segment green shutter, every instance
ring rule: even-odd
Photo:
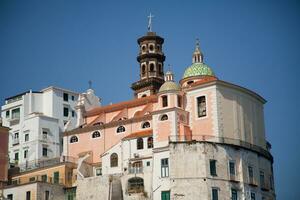
[[[162,191],[161,194],[161,200],[170,200],[170,191]]]

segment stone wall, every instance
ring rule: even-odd
[[[109,196],[109,176],[96,176],[98,177],[93,177],[85,178],[82,180],[78,180],[77,183],[76,199],[81,200],[107,200]]]

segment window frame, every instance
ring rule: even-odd
[[[65,117],[69,117],[69,107],[65,106],[63,108],[63,116]],[[66,111],[67,111],[67,112],[66,113]]]
[[[144,148],[144,139],[140,137],[141,138],[137,138],[136,141],[136,146],[137,150],[143,150]]]
[[[167,114],[162,114],[159,118],[160,121],[167,121],[169,118]],[[164,118],[165,116],[166,118],[167,119]]]
[[[141,127],[142,129],[146,129],[151,128],[151,125],[149,121],[144,121],[146,122],[143,122]]]
[[[169,158],[162,158],[161,161],[161,178],[164,178],[169,177]]]
[[[208,107],[207,105],[208,99],[206,94],[205,94],[195,97],[195,106],[196,110],[195,108],[196,116],[197,116],[196,119],[204,119],[208,117]],[[204,97],[205,101],[205,115],[201,115],[200,117],[199,112],[200,112],[199,107],[198,99],[202,98],[200,97]]]
[[[97,130],[93,132],[92,133],[92,139],[97,139],[101,138],[101,132]],[[97,134],[97,135],[96,136],[96,134]]]
[[[79,142],[79,137],[75,135],[71,136],[71,137],[69,141],[70,144],[77,143]],[[76,138],[76,141],[73,141],[73,138]]]
[[[211,192],[211,196],[212,198],[210,199],[214,200],[218,200],[219,193],[218,195],[219,192],[219,188],[215,187],[212,187]],[[214,196],[214,192],[216,192],[216,196]]]
[[[164,108],[168,107],[168,102],[169,104],[168,99],[168,95],[162,95],[161,98],[161,104],[162,108]]]
[[[210,159],[209,162],[210,175],[213,176],[217,176],[217,160],[213,159]]]
[[[237,172],[236,174],[236,162],[234,160],[230,160],[228,163],[229,173],[230,176],[236,176]],[[231,170],[232,170],[231,166],[232,168],[231,164],[233,164],[233,174]]]
[[[125,126],[121,125],[117,127],[116,132],[116,133],[120,134],[118,133],[122,133],[126,132],[126,130]],[[122,130],[120,129],[123,128]]]
[[[69,100],[69,94],[64,92],[63,93],[63,100],[64,102],[68,102]]]
[[[147,138],[147,148],[150,149],[154,147],[153,138],[152,136],[151,136]]]
[[[118,167],[118,154],[114,152],[114,154],[113,152],[110,156],[110,166],[111,168],[116,167]]]

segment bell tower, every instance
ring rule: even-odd
[[[146,35],[139,38],[137,41],[139,45],[139,53],[137,57],[137,61],[139,62],[140,74],[140,80],[133,83],[131,87],[134,91],[135,98],[139,98],[151,95],[157,93],[160,87],[164,82],[164,68],[163,70],[165,58],[164,54],[162,50],[162,46],[165,40],[154,32],[152,32],[152,27],[151,18],[154,17],[150,14],[149,18],[148,31]]]

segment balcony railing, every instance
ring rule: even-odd
[[[8,185],[21,185],[30,183],[41,182],[47,183],[56,184],[62,185],[65,184],[63,178],[55,178],[42,175],[37,175],[33,176],[29,176],[12,179],[9,183],[8,181]]]
[[[58,157],[50,159],[40,159],[29,161],[24,162],[17,165],[20,169],[20,171],[24,171],[31,170],[37,168],[45,167],[54,165],[59,163],[66,162],[77,163],[77,159],[73,158],[75,157],[64,156],[60,156],[62,157]]]
[[[139,174],[143,173],[143,167],[129,167],[128,173],[131,174]]]
[[[218,143],[221,143],[234,145],[243,147],[249,149],[253,150],[262,154],[266,157],[272,159],[273,159],[269,151],[268,151],[264,148],[260,146],[252,144],[251,143],[236,139],[223,137],[219,137],[208,135],[179,135],[175,136],[169,136],[169,141],[172,142],[184,142],[203,141]]]
[[[19,144],[19,138],[14,138],[12,141],[12,145],[16,145]]]

